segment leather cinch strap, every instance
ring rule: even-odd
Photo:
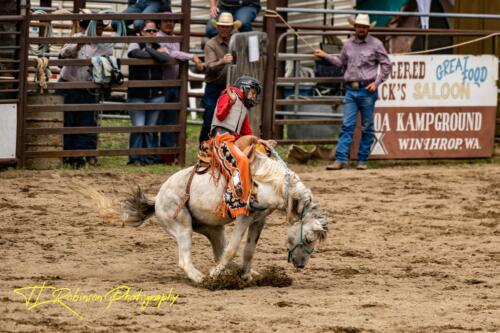
[[[198,162],[193,168],[190,174],[188,181],[186,185],[185,193],[178,206],[174,215],[173,214],[173,219],[176,219],[182,208],[186,205],[189,200],[190,196],[190,189],[193,178],[196,172],[198,167]]]

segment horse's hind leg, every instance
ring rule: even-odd
[[[225,248],[226,244],[225,231],[224,233],[225,227],[223,226],[212,226],[198,225],[192,230],[198,233],[202,234],[208,238],[211,243],[215,262],[219,262],[221,258]]]
[[[250,280],[255,276],[259,275],[257,272],[251,269],[251,264],[256,247],[258,241],[260,237],[260,235],[265,223],[265,217],[263,219],[256,221],[250,225],[247,235],[247,240],[243,252],[243,259],[242,263],[243,273],[243,278]]]
[[[193,266],[192,259],[192,233],[193,233],[191,221],[191,217],[187,209],[183,208],[180,212],[176,220],[171,219],[168,214],[172,212],[164,212],[160,211],[156,213],[158,217],[160,225],[176,238],[178,246],[179,261],[179,265],[186,273],[191,280],[197,283],[201,282],[205,276]]]

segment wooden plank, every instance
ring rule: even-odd
[[[342,104],[343,102],[343,97],[331,97],[333,98],[323,99],[278,99],[275,101],[275,105],[313,105],[338,104]]]
[[[278,85],[282,84],[291,83],[301,83],[308,82],[323,83],[327,83],[344,82],[344,81],[343,77],[289,77],[278,77],[277,80]]]
[[[175,36],[155,37],[133,36],[104,36],[100,37],[35,37],[28,39],[31,44],[61,44],[73,43],[77,42],[83,44],[115,43],[177,43],[182,41],[182,37]]]
[[[25,151],[25,158],[56,158],[60,157],[83,156],[109,156],[132,155],[166,154],[171,153],[177,153],[182,149],[179,147],[171,147],[167,148],[153,148],[131,149],[120,149],[98,150],[77,150],[55,151]]]
[[[26,134],[38,135],[57,134],[70,134],[93,133],[138,133],[161,132],[165,132],[176,133],[182,130],[182,125],[159,125],[157,126],[144,126],[136,127],[132,126],[120,127],[75,127],[53,128],[26,128]]]
[[[64,111],[68,112],[75,111],[113,111],[136,110],[180,110],[180,103],[127,103],[105,104],[95,103],[97,104],[66,104],[48,105],[40,104],[27,106],[27,112],[59,112]]]
[[[177,143],[181,148],[178,159],[180,164],[185,164],[186,160],[186,147],[187,141],[186,126],[187,116],[186,112],[188,105],[188,82],[189,78],[188,73],[189,68],[188,63],[184,62],[179,67],[179,77],[182,82],[179,92],[179,96],[180,108],[178,116],[178,121],[183,127],[177,138]],[[185,15],[185,19],[181,22],[182,42],[179,49],[184,52],[189,52],[190,44],[190,29],[191,15]],[[182,0],[182,7],[181,11],[184,13],[191,13],[191,0]]]
[[[181,81],[179,80],[134,80],[130,81],[125,81],[121,84],[116,84],[112,86],[113,90],[116,88],[126,89],[127,88],[133,88],[168,87],[180,87]],[[93,82],[88,81],[84,82],[49,82],[47,85],[49,89],[70,89],[93,88],[100,88],[101,86]],[[28,89],[39,89],[39,84],[34,82],[28,82]]]
[[[302,145],[315,144],[319,145],[326,144],[335,144],[339,141],[335,139],[288,139],[284,140],[276,140],[280,145],[284,145],[297,144]]]
[[[188,93],[188,97],[196,97],[200,98],[204,96],[205,95],[204,93],[196,92],[190,92],[192,93]]]
[[[166,15],[162,13],[120,13],[98,14],[94,13],[92,14],[34,14],[30,17],[32,21],[50,21],[93,20],[142,20],[160,20],[166,17]],[[183,14],[171,14],[167,16],[171,20],[183,20]],[[2,21],[4,20],[4,16],[2,16]]]
[[[91,59],[49,59],[48,66],[89,66],[91,63]],[[121,65],[159,65],[159,63],[152,59],[141,59],[121,58],[120,61]],[[176,60],[172,59],[168,62],[166,64],[174,65],[180,63]],[[36,66],[36,62],[33,60],[29,60],[28,65],[33,67]]]
[[[323,118],[319,119],[315,118],[316,119],[276,119],[274,122],[275,125],[323,125],[334,124],[336,125],[344,123],[342,119]]]

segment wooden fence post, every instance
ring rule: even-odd
[[[179,164],[186,164],[186,132],[187,130],[186,125],[188,98],[187,94],[188,92],[188,74],[189,62],[182,62],[179,66],[179,70],[181,83],[179,97],[180,107],[178,120],[182,128],[178,137],[178,145],[181,147],[179,155]],[[185,52],[189,52],[190,38],[190,26],[191,20],[190,18],[191,0],[182,0],[182,13],[183,17],[181,27],[182,37],[183,39],[181,43],[181,51]]]

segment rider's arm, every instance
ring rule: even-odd
[[[221,97],[218,100],[217,106],[216,109],[216,115],[219,120],[222,121],[227,117],[231,109],[232,105],[229,100],[229,96],[227,94],[223,93]]]

